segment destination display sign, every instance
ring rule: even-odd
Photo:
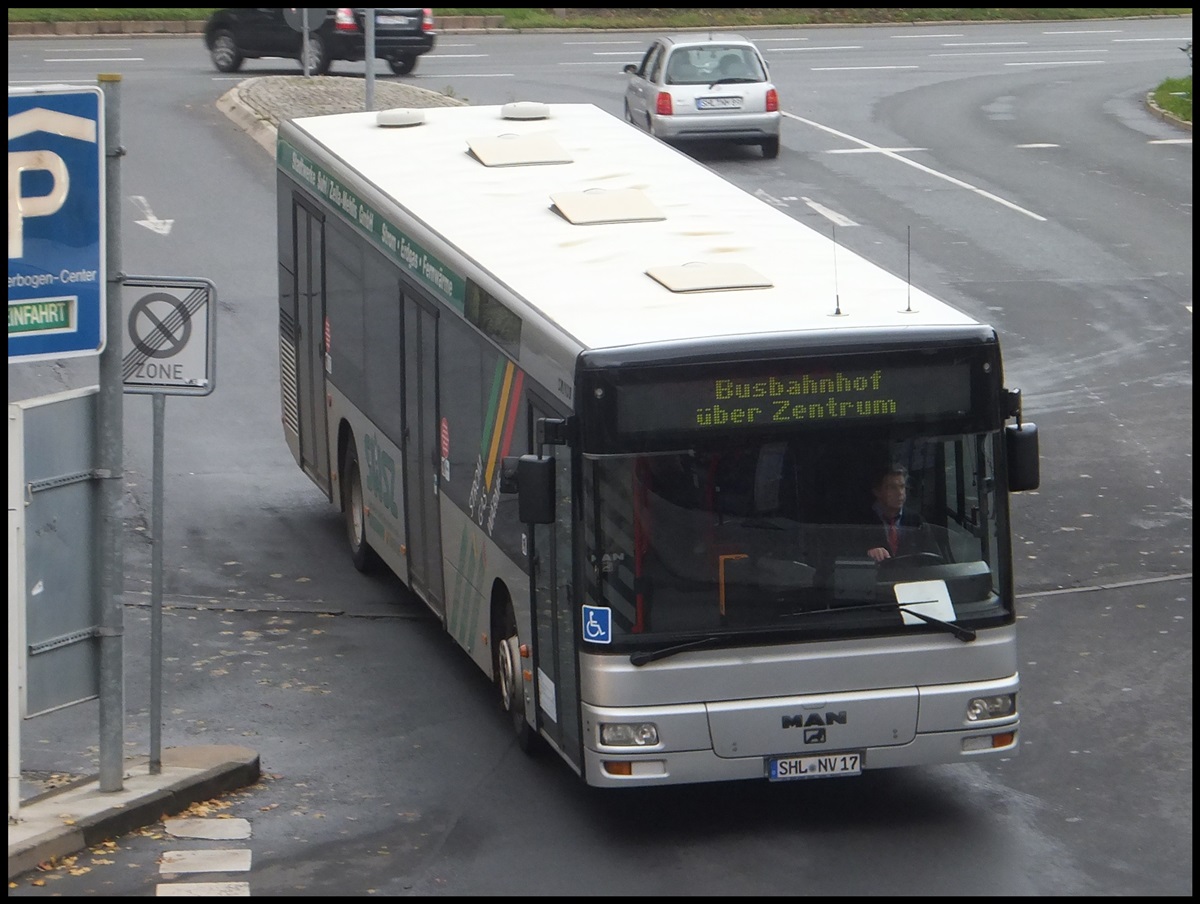
[[[787,426],[804,427],[847,425],[853,421],[905,421],[965,416],[971,408],[971,368],[966,362],[937,365],[905,365],[887,364],[867,369],[843,369],[819,365],[754,373],[721,373],[719,367],[703,378],[635,384],[627,383],[617,386],[617,432],[623,435],[657,432],[710,432]]]

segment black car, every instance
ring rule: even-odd
[[[435,40],[432,10],[428,8],[391,8],[365,9],[338,8],[324,10],[324,19],[315,14],[309,22],[309,73],[326,74],[334,60],[361,61],[366,57],[366,13],[375,14],[375,57],[386,59],[394,73],[403,75],[413,71],[419,56],[432,50]],[[231,8],[215,11],[206,22],[204,39],[214,65],[220,72],[236,72],[245,60],[268,57],[295,59],[303,65],[302,9],[262,8]]]

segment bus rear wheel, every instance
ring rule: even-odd
[[[514,611],[510,602],[505,602],[502,616],[494,635],[493,663],[503,710],[509,714],[520,749],[529,755],[537,751],[537,733],[525,718],[524,691],[524,682],[521,665],[520,644]]]
[[[341,487],[343,498],[343,507],[347,536],[354,565],[361,572],[367,573],[373,570],[379,559],[367,540],[366,531],[366,513],[360,469],[354,440],[350,439],[345,452],[345,461],[341,470]]]

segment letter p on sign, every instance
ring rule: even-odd
[[[58,154],[48,150],[8,152],[9,230],[9,258],[20,258],[24,256],[23,229],[25,218],[51,216],[62,207],[69,193],[70,179],[66,164]],[[9,140],[32,133],[42,131],[93,143],[97,141],[96,124],[93,120],[43,108],[32,108],[9,118]],[[22,173],[41,171],[49,173],[52,182],[50,190],[44,194],[27,197],[22,194]]]

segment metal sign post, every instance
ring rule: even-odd
[[[125,394],[152,394],[153,420],[152,573],[151,630],[150,773],[161,774],[162,638],[163,547],[164,535],[164,448],[166,395],[209,395],[215,387],[216,341],[216,291],[211,281],[205,279],[161,277],[127,277],[124,281],[125,356],[122,369]]]
[[[301,58],[302,66],[305,77],[309,76],[311,71],[310,50],[310,31],[319,28],[323,24],[328,13],[326,8],[283,8],[284,21],[292,28],[301,32],[302,38]]]

